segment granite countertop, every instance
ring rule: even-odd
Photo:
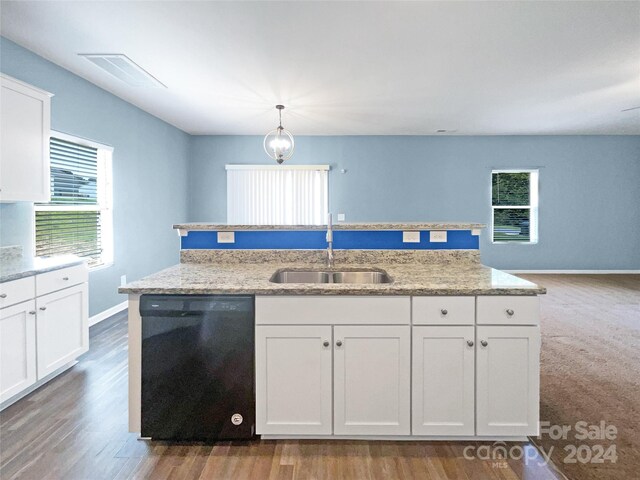
[[[416,222],[400,223],[396,222],[392,223],[387,222],[361,223],[341,223],[333,223],[333,230],[403,230],[407,231],[424,230],[460,230],[481,229],[487,225],[478,223],[449,222]],[[219,231],[265,230],[326,230],[328,225],[234,225],[218,223],[187,223],[173,225],[173,229],[190,231],[191,230],[198,231],[208,230]]]
[[[3,258],[0,262],[0,283],[18,279],[67,267],[81,264],[86,262],[86,260],[73,255],[61,255],[50,257],[33,257],[17,256],[9,258]]]
[[[363,269],[383,269],[392,277],[393,282],[389,284],[283,284],[271,283],[269,279],[275,271],[282,268],[328,270],[316,264],[273,262],[258,263],[182,263],[119,288],[119,293],[140,294],[150,293],[159,294],[245,294],[268,295],[474,295],[533,295],[547,293],[545,288],[509,274],[477,263],[465,262],[446,264],[379,264],[373,265],[339,264],[332,270]]]

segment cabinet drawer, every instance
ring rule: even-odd
[[[256,324],[296,324],[300,325],[307,324],[347,325],[364,324],[374,325],[389,324],[401,324],[408,325],[410,321],[410,297],[336,296],[256,296]]]
[[[28,300],[35,298],[35,276],[31,276],[0,284],[0,308],[6,307]]]
[[[412,297],[412,316],[414,325],[473,325],[475,322],[475,297],[437,296],[429,297]]]
[[[477,299],[477,324],[510,325],[539,325],[539,299],[535,296],[479,296]]]
[[[42,274],[36,276],[36,295],[39,296],[71,286],[78,284],[83,283],[88,281],[88,268],[86,264],[83,264],[52,271]]]

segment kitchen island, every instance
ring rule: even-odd
[[[419,249],[336,249],[333,268],[325,267],[325,251],[317,249],[245,249],[183,248],[180,264],[120,288],[121,293],[129,293],[129,427],[132,432],[140,432],[140,403],[141,321],[138,302],[142,294],[221,295],[255,295],[256,432],[264,438],[459,439],[489,439],[518,440],[538,433],[540,332],[538,295],[546,292],[544,288],[509,274],[481,265],[477,248]],[[334,271],[384,271],[390,278],[390,283],[275,283],[273,273],[284,268],[289,270]]]

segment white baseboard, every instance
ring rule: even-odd
[[[640,270],[502,270],[508,273],[515,274],[640,274]]]
[[[115,314],[120,312],[126,309],[128,305],[128,301],[123,301],[125,302],[120,303],[89,318],[89,326],[92,326],[110,317]]]

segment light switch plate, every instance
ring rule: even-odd
[[[420,232],[418,231],[403,231],[403,242],[406,243],[420,243]]]
[[[126,285],[127,282],[126,277],[126,273],[125,275],[121,275],[120,280],[120,286],[122,286]]]
[[[337,216],[337,220],[340,221],[345,221],[345,214],[343,213],[338,213]]]
[[[225,231],[223,232],[217,232],[217,242],[220,243],[235,243],[235,232],[231,231]]]
[[[433,243],[446,243],[447,241],[447,231],[430,231],[430,242]]]

